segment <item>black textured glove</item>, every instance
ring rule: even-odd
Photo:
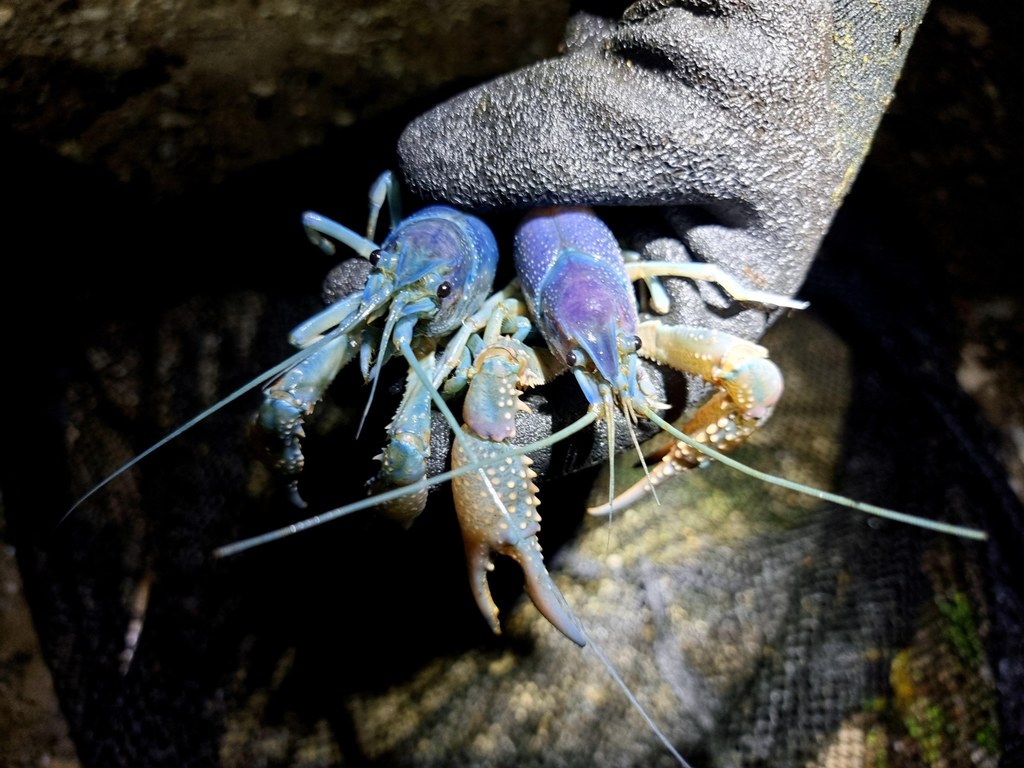
[[[869,13],[847,3],[822,0],[682,0],[678,2],[587,3],[570,18],[564,56],[539,63],[467,91],[411,123],[399,143],[401,170],[414,193],[477,210],[559,204],[652,207],[654,215],[611,221],[621,240],[650,258],[715,262],[749,284],[787,295],[797,291],[882,113],[909,43],[902,31],[915,25],[926,4],[915,1]],[[729,300],[715,287],[674,282],[673,320],[719,327],[755,340],[763,333],[771,316],[761,310],[728,312]],[[692,300],[695,287],[704,301]]]
[[[903,30],[915,28],[925,4],[917,1],[868,13],[850,3],[821,0],[681,0],[677,2],[585,3],[571,15],[564,56],[538,63],[462,93],[412,122],[399,141],[400,167],[414,193],[476,210],[579,204],[599,205],[622,243],[652,259],[715,263],[748,285],[790,296],[799,289],[833,214],[855,174],[889,96],[910,40]],[[779,311],[735,303],[713,284],[670,279],[671,321],[722,329],[756,341]],[[529,431],[542,435],[546,425],[530,424]]]

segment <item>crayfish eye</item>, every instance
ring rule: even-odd
[[[566,360],[567,364],[571,367],[575,367],[578,361],[578,356],[574,351],[570,351],[566,356]]]
[[[375,266],[379,263],[382,253],[381,249],[375,249],[369,254],[368,259],[372,266]]]
[[[440,284],[436,290],[436,294],[438,298],[443,299],[449,296],[452,291],[452,287],[450,283],[446,281]]]
[[[642,347],[642,339],[638,336],[634,336],[633,339],[634,350],[639,351]]]

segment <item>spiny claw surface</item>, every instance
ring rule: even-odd
[[[504,444],[479,438],[465,426],[463,431],[477,459],[486,462],[486,484],[477,471],[452,479],[456,510],[463,533],[472,592],[481,611],[495,633],[500,633],[498,610],[489,589],[487,574],[493,567],[493,554],[502,554],[517,561],[524,572],[526,590],[537,609],[563,634],[581,647],[586,644],[586,638],[577,620],[546,569],[537,535],[540,529],[540,517],[536,509],[539,503],[530,459],[526,456],[501,456],[506,452]],[[470,462],[462,442],[455,441],[452,451],[452,468],[458,468]],[[504,510],[496,503],[487,482],[503,503]]]
[[[495,441],[509,440],[515,433],[515,413],[530,410],[518,397],[522,394],[518,387],[522,381],[525,386],[534,386],[539,380],[528,370],[527,349],[523,344],[512,339],[498,339],[477,356],[473,370],[485,374],[472,376],[473,385],[467,392],[463,413],[466,424],[477,436]]]

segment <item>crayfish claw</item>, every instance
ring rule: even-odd
[[[499,610],[491,594],[487,578],[493,567],[492,553],[499,553],[514,559],[520,566],[523,572],[525,589],[538,611],[560,632],[582,648],[586,643],[586,638],[576,618],[552,579],[544,563],[540,545],[536,538],[539,523],[527,535],[518,537],[518,541],[509,541],[510,537],[502,535],[498,539],[469,537],[465,539],[471,591],[482,614],[495,634],[502,634],[498,620]]]
[[[288,483],[288,496],[289,500],[296,508],[303,509],[307,508],[308,504],[299,493],[297,480],[293,480]]]
[[[535,537],[531,537],[529,542],[516,548],[516,554],[511,555],[520,565],[524,574],[526,591],[534,605],[549,622],[564,635],[580,647],[586,646],[587,640],[579,622],[552,579],[544,563],[540,546]]]
[[[386,447],[378,457],[382,464],[380,472],[368,485],[371,495],[392,489],[411,485],[423,479],[427,474],[426,457],[429,452],[429,443],[424,440],[430,433],[419,435],[411,431],[393,431]],[[425,508],[428,494],[426,488],[404,495],[378,506],[379,511],[408,529]]]
[[[490,548],[485,544],[472,546],[467,538],[466,543],[466,552],[471,591],[481,613],[494,633],[500,636],[499,610],[490,591],[487,577],[488,573],[494,569]]]
[[[463,432],[476,457],[485,462],[483,473],[489,488],[480,472],[471,472],[452,479],[452,486],[456,510],[463,534],[472,593],[485,619],[496,634],[500,634],[499,612],[489,589],[487,575],[493,568],[492,555],[501,554],[517,561],[524,573],[526,591],[541,614],[557,629],[580,647],[586,645],[586,638],[577,620],[546,569],[537,535],[540,529],[540,517],[536,510],[539,503],[530,459],[526,456],[506,455],[506,445],[476,437],[470,428],[463,426]],[[457,468],[470,463],[463,441],[455,441],[452,451],[452,467]]]

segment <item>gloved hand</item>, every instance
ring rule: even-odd
[[[464,92],[409,124],[398,144],[400,170],[414,194],[479,211],[547,205],[595,204],[623,243],[649,259],[694,260],[717,264],[748,285],[790,296],[798,290],[832,218],[868,147],[926,3],[914,0],[866,14],[851,5],[825,0],[643,0],[634,3],[584,2],[569,19],[565,53]],[[757,340],[780,311],[736,304],[714,284],[670,280],[671,321],[720,329]]]
[[[654,0],[631,3],[585,2],[569,19],[564,56],[538,63],[462,93],[411,123],[399,141],[400,169],[410,189],[421,196],[477,210],[548,205],[644,206],[651,217],[632,211],[611,222],[622,243],[653,259],[694,260],[716,263],[755,287],[790,295],[799,289],[827,227],[867,148],[926,3],[914,0],[868,13],[826,0]],[[773,315],[762,310],[730,311],[730,302],[716,287],[673,281],[674,321],[717,327],[751,339],[759,338]]]
[[[835,131],[829,104],[828,72],[831,8],[826,0],[778,2],[673,3],[641,2],[601,14],[582,9],[570,19],[565,55],[518,71],[464,93],[419,118],[407,128],[399,143],[401,170],[414,193],[474,209],[565,204],[654,207],[658,213],[643,230],[616,233],[648,258],[705,261],[721,265],[745,282],[789,295],[798,290],[833,212],[832,195],[839,179],[829,157]],[[722,309],[730,303],[714,286],[701,285],[704,302],[678,296],[676,321],[719,326],[754,339],[765,329],[768,312],[744,311],[722,322],[703,303]]]

